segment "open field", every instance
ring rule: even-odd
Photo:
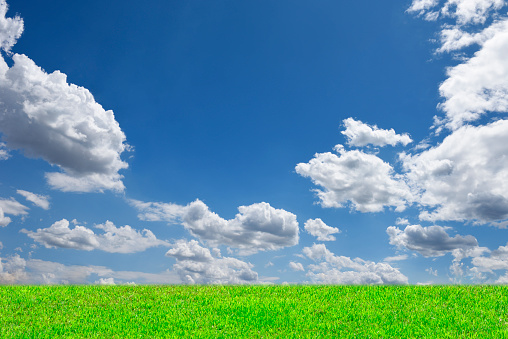
[[[61,338],[65,337],[100,338],[166,338],[171,337],[216,338],[327,338],[508,338],[508,288],[500,286],[212,286],[1,286],[0,291],[0,338]]]

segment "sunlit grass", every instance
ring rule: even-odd
[[[500,286],[127,286],[1,286],[0,291],[0,338],[161,338],[182,337],[205,338],[326,338],[508,338],[508,289]]]

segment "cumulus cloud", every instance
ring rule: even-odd
[[[94,284],[99,285],[116,285],[114,278],[100,278],[99,280],[94,282]]]
[[[340,233],[340,230],[337,228],[328,226],[319,218],[315,219],[311,219],[307,220],[304,226],[305,230],[310,234],[316,237],[320,241],[334,241],[337,239],[331,234]]]
[[[315,244],[311,247],[305,247],[302,252],[309,258],[318,263],[309,265],[307,275],[314,283],[331,284],[408,284],[408,278],[401,273],[398,269],[393,267],[386,263],[377,263],[363,260],[359,258],[352,259],[344,256],[337,256],[328,250],[324,244]]]
[[[468,235],[464,236],[458,235],[454,237],[450,237],[446,231],[448,227],[435,226],[423,227],[419,225],[408,225],[403,231],[396,227],[391,226],[386,229],[390,239],[390,244],[402,248],[406,248],[410,250],[416,251],[426,257],[433,257],[442,256],[456,249],[461,249],[466,250],[471,248],[478,247],[478,243],[475,237]]]
[[[508,62],[506,58],[508,41],[508,21],[505,14],[499,16],[499,11],[507,5],[506,0],[447,0],[437,9],[438,2],[414,0],[408,12],[435,14],[454,20],[455,24],[444,24],[439,34],[441,46],[436,50],[437,53],[457,51],[472,45],[478,45],[479,49],[472,55],[461,55],[465,61],[447,70],[447,78],[439,87],[440,93],[444,100],[439,106],[446,115],[445,119],[438,119],[436,125],[438,133],[442,129],[443,125],[452,130],[459,128],[463,125],[477,120],[483,115],[489,112],[507,113],[508,108]]]
[[[260,251],[275,250],[285,247],[297,245],[299,238],[299,226],[295,215],[282,209],[275,209],[265,202],[239,207],[239,212],[234,219],[226,220],[210,210],[201,200],[197,200],[185,206],[160,203],[145,203],[137,201],[131,202],[140,212],[139,217],[143,220],[158,221],[163,220],[173,223],[180,221],[187,230],[194,236],[204,241],[211,246],[215,247],[223,245],[238,249],[240,255],[247,255]]]
[[[413,141],[408,134],[396,134],[393,129],[388,130],[380,129],[376,126],[371,126],[353,118],[349,118],[342,121],[347,130],[340,132],[348,138],[347,144],[351,146],[361,147],[369,145],[369,144],[382,147],[388,145],[394,146],[399,143],[403,144],[405,146]]]
[[[16,43],[23,31],[24,27],[23,21],[18,15],[13,18],[7,18],[6,15],[8,10],[8,6],[5,0],[0,0],[0,45],[1,49],[8,53],[9,53],[11,49]]]
[[[400,175],[395,174],[392,166],[373,154],[368,154],[358,150],[345,151],[342,145],[338,145],[334,148],[339,154],[339,156],[329,152],[325,153],[318,153],[307,163],[299,163],[296,167],[296,172],[305,177],[311,178],[314,184],[323,187],[324,190],[317,189],[316,191],[323,207],[343,207],[348,200],[358,212],[380,212],[387,206],[395,207],[397,211],[403,211],[409,202],[413,200],[412,193]]]
[[[127,163],[121,160],[120,156],[128,147],[125,143],[126,138],[114,116],[112,111],[107,111],[95,101],[88,89],[67,83],[66,75],[58,71],[48,74],[25,55],[15,54],[12,57],[14,64],[11,68],[0,55],[0,132],[8,147],[12,149],[22,149],[27,157],[42,158],[51,164],[59,167],[64,172],[46,173],[46,177],[51,187],[64,191],[77,191],[84,192],[110,190],[121,191],[125,189],[118,171],[128,167]],[[6,4],[2,1],[0,7],[0,37],[4,50],[9,50],[22,32],[22,21],[18,18],[13,19],[5,18]]]
[[[115,271],[103,266],[94,266],[66,265],[59,263],[34,259],[25,260],[17,254],[6,258],[0,258],[0,284],[91,284],[95,281],[90,279],[95,276],[100,277],[95,282],[105,282],[112,281],[119,284],[131,284],[133,280],[140,284],[178,284],[182,282],[178,276],[174,272],[166,271],[158,273],[148,273],[132,271]]]
[[[501,27],[491,38],[484,42],[481,49],[471,58],[463,63],[448,69],[447,73],[448,77],[439,87],[440,94],[446,100],[439,106],[447,115],[447,126],[452,129],[456,129],[467,122],[476,120],[487,112],[508,112],[508,61],[506,57],[508,50],[508,24],[506,20]]]
[[[50,205],[49,202],[49,198],[48,196],[40,195],[27,191],[23,190],[17,190],[17,193],[21,195],[31,202],[35,205],[43,209],[48,210]]]
[[[492,273],[497,270],[508,270],[508,243],[507,246],[499,246],[497,250],[492,251],[489,256],[476,256],[472,259],[472,263],[476,268],[480,272],[487,272]]]
[[[12,220],[8,217],[6,217],[2,208],[0,208],[0,227],[4,227],[8,225]],[[0,248],[1,250],[1,246]]]
[[[69,228],[69,222],[65,219],[56,222],[48,228],[43,229],[39,229],[35,232],[23,229],[22,232],[43,245],[47,248],[65,248],[90,251],[96,249],[112,253],[131,253],[144,251],[149,248],[162,245],[168,245],[166,241],[158,240],[150,230],[144,229],[143,233],[139,232],[127,225],[117,228],[113,223],[108,221],[95,227],[104,231],[104,234],[97,235],[92,230],[82,226],[75,226],[73,229]]]
[[[305,270],[302,264],[300,263],[295,262],[291,261],[289,264],[289,267],[294,271],[305,271]]]
[[[181,240],[176,242],[170,250],[165,255],[176,258],[176,262],[173,266],[174,271],[179,275],[182,281],[189,284],[238,284],[259,283],[258,274],[252,270],[253,265],[231,257],[216,258],[212,256],[209,249],[200,246],[198,242],[194,240],[189,241]]]
[[[401,155],[404,168],[407,172],[407,176],[412,185],[420,190],[419,202],[422,206],[434,209],[430,211],[425,210],[420,213],[420,219],[429,221],[444,220],[454,220],[458,221],[475,220],[480,223],[505,221],[508,217],[508,157],[508,120],[502,120],[483,126],[476,127],[470,126],[464,126],[452,133],[439,145],[416,155]]]

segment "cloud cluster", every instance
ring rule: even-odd
[[[488,112],[508,112],[508,61],[506,57],[508,42],[508,21],[505,14],[499,15],[498,11],[507,5],[506,0],[447,0],[440,7],[438,1],[420,0],[414,0],[408,11],[423,14],[428,18],[436,19],[440,16],[451,18],[455,21],[454,25],[443,25],[440,34],[441,46],[435,51],[439,53],[457,51],[476,43],[480,48],[471,57],[465,57],[465,61],[447,70],[447,79],[440,85],[439,90],[444,100],[439,106],[445,113],[446,118],[438,121],[438,126],[443,124],[448,128],[454,130],[469,122],[475,121]],[[487,19],[494,17],[492,22]],[[485,24],[489,25],[482,29]]]
[[[239,255],[246,255],[261,251],[275,250],[285,247],[297,245],[299,238],[299,226],[295,215],[282,209],[275,209],[265,202],[239,207],[239,212],[234,219],[228,220],[222,218],[217,214],[209,210],[208,206],[199,200],[197,200],[185,206],[175,204],[131,202],[140,212],[139,216],[142,220],[159,221],[163,220],[172,223],[180,221],[191,234],[213,247],[224,245],[239,249]]]
[[[39,229],[35,232],[23,229],[22,232],[27,234],[29,237],[42,244],[47,248],[65,248],[90,251],[93,250],[100,250],[112,253],[131,253],[144,251],[149,248],[157,246],[168,246],[167,242],[157,239],[150,230],[144,229],[142,233],[135,230],[128,225],[117,228],[114,224],[108,221],[95,227],[104,231],[104,234],[97,235],[92,230],[85,227],[77,225],[73,229],[69,228],[69,221],[65,219],[56,222],[48,228],[43,229]]]
[[[386,263],[377,263],[363,260],[359,258],[352,259],[344,256],[337,256],[328,250],[324,244],[315,244],[311,247],[305,247],[302,252],[309,258],[318,263],[309,265],[307,275],[314,283],[333,284],[408,284],[408,278],[401,273],[398,269],[393,267]]]
[[[348,118],[343,121],[344,125],[347,128],[341,132],[348,140],[347,142],[349,146],[363,147],[368,145],[372,145],[382,147],[388,145],[394,146],[399,143],[405,146],[413,141],[408,134],[396,134],[393,129],[388,130],[380,129],[376,126],[371,126],[353,118]]]
[[[235,258],[225,257],[220,257],[220,253],[216,252],[218,257],[213,256],[209,249],[200,246],[198,242],[194,240],[189,241],[179,240],[172,247],[165,255],[176,259],[173,269],[180,277],[182,281],[188,284],[238,284],[259,283],[258,274],[252,270],[253,265],[239,260]]]
[[[310,178],[315,184],[324,188],[324,190],[317,189],[316,191],[323,207],[343,207],[348,200],[358,212],[380,212],[387,206],[395,207],[396,211],[403,211],[409,202],[414,200],[410,189],[400,176],[395,174],[392,166],[375,155],[366,153],[359,150],[346,151],[342,145],[337,145],[335,149],[339,155],[328,152],[324,153],[318,153],[307,163],[299,163],[296,167],[296,172],[302,176]]]
[[[308,219],[304,225],[305,230],[310,234],[316,237],[320,241],[335,241],[336,239],[332,234],[340,233],[340,230],[337,228],[328,226],[319,218],[315,219]]]
[[[470,235],[463,236],[457,235],[451,238],[446,231],[449,227],[434,226],[424,227],[417,225],[408,225],[403,231],[396,227],[391,226],[386,229],[390,239],[390,244],[402,248],[406,248],[417,252],[426,257],[433,257],[442,256],[457,249],[467,250],[479,246],[476,238]]]
[[[129,147],[125,144],[126,138],[114,116],[112,111],[107,111],[95,101],[88,89],[67,83],[66,75],[58,71],[48,74],[25,55],[15,53],[12,57],[14,64],[11,68],[0,55],[0,131],[7,146],[12,149],[22,149],[28,157],[42,158],[51,164],[59,167],[63,172],[46,173],[46,177],[51,187],[64,191],[75,191],[84,192],[108,190],[122,191],[124,186],[121,180],[122,176],[118,172],[128,166],[119,156]],[[21,34],[24,22],[18,18],[5,18],[7,5],[4,1],[0,1],[0,37],[3,49],[9,51]]]
[[[90,284],[95,282],[91,278],[95,275],[101,278],[96,282],[112,282],[124,284],[131,284],[133,280],[139,284],[177,284],[182,282],[174,272],[166,271],[159,273],[148,273],[132,271],[115,271],[103,266],[96,266],[64,265],[59,263],[34,259],[25,260],[17,254],[6,258],[0,258],[0,285],[7,284]]]
[[[457,25],[478,24],[483,24],[485,22],[492,12],[503,8],[506,4],[506,0],[448,0],[441,2],[439,0],[413,0],[408,12],[416,13],[419,15],[424,15],[427,20],[435,20],[439,17],[447,17],[456,20]],[[441,3],[442,6],[437,6]]]

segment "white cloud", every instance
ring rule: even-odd
[[[437,277],[438,275],[437,269],[433,269],[432,267],[429,268],[424,270],[427,272],[431,275],[433,275]]]
[[[488,19],[492,12],[499,10],[506,5],[506,0],[448,0],[444,2],[442,6],[438,9],[434,8],[439,4],[439,0],[414,0],[407,12],[416,12],[420,15],[426,14],[428,19],[429,14],[435,20],[439,15],[455,19],[458,25],[477,24],[483,24]]]
[[[48,196],[40,195],[27,191],[23,190],[17,190],[17,193],[21,195],[31,202],[35,205],[43,209],[48,210],[50,205],[49,202],[49,198]]]
[[[385,206],[393,206],[398,211],[403,211],[406,207],[407,202],[414,200],[409,188],[399,175],[395,175],[392,166],[376,156],[358,150],[346,151],[340,144],[334,148],[340,154],[338,156],[329,152],[325,153],[318,153],[307,163],[299,163],[296,167],[296,172],[302,176],[311,178],[314,184],[323,187],[324,190],[317,189],[316,191],[323,207],[344,207],[345,202],[350,201],[356,210],[363,212],[381,212]]]
[[[384,262],[388,262],[401,261],[406,260],[408,259],[408,255],[404,254],[404,255],[393,256],[391,257],[387,257],[383,260]]]
[[[305,271],[305,270],[302,264],[300,263],[295,262],[291,261],[290,263],[289,261],[289,267],[294,271]]]
[[[97,225],[96,228],[101,229],[106,233],[97,236],[92,230],[82,226],[76,226],[72,229],[69,228],[69,222],[65,219],[56,222],[48,228],[44,229],[37,229],[36,232],[24,230],[21,231],[47,248],[66,248],[91,251],[96,249],[112,253],[131,253],[144,251],[149,248],[162,245],[169,246],[165,241],[158,240],[150,230],[144,229],[142,233],[135,230],[128,225],[117,228],[114,224],[108,221],[104,224]]]
[[[96,103],[91,93],[86,89],[67,82],[66,75],[58,71],[48,74],[25,55],[13,54],[14,65],[10,68],[0,55],[0,131],[8,147],[12,149],[22,149],[27,157],[42,158],[51,164],[59,167],[64,172],[46,173],[48,183],[54,188],[64,191],[77,191],[84,192],[109,190],[122,191],[124,188],[119,171],[128,167],[127,163],[121,160],[120,154],[129,147],[125,143],[125,136],[114,117],[113,112],[104,110],[100,104]],[[22,32],[22,21],[18,18],[13,20],[5,18],[6,1],[0,1],[0,39],[2,39],[2,48],[9,50]]]
[[[481,49],[471,58],[464,63],[448,69],[447,73],[448,77],[439,87],[440,94],[446,100],[439,106],[447,115],[447,128],[457,129],[464,123],[478,119],[487,112],[508,112],[508,60],[506,56],[508,52],[508,21],[505,20],[502,25],[498,24],[500,28],[491,38],[484,42]]]
[[[371,144],[375,146],[380,146],[380,147],[388,145],[394,146],[399,143],[403,144],[404,146],[412,142],[412,140],[408,134],[396,134],[393,129],[388,130],[380,129],[376,126],[370,126],[358,120],[354,120],[353,118],[349,118],[342,121],[347,130],[340,132],[348,138],[347,144],[351,146],[362,147]]]
[[[315,219],[311,219],[307,220],[304,226],[305,230],[310,234],[316,237],[320,241],[334,241],[337,239],[330,234],[340,233],[340,230],[337,228],[328,226],[319,218]]]
[[[8,53],[22,34],[24,27],[23,21],[18,15],[13,18],[5,18],[8,10],[8,6],[5,0],[0,0],[0,45],[1,49]]]
[[[89,279],[95,275],[100,277],[99,281],[115,281],[115,283],[123,284],[135,281],[139,284],[178,284],[182,282],[174,272],[166,271],[159,273],[148,273],[132,271],[114,271],[108,268],[101,266],[92,266],[64,265],[59,263],[34,259],[25,260],[17,254],[7,258],[0,258],[0,284],[87,284],[94,283]]]
[[[131,199],[127,201],[141,213],[137,215],[139,219],[145,221],[166,221],[170,223],[176,223],[179,219],[185,212],[186,207],[181,205],[169,203],[151,202],[144,202],[137,200]]]
[[[461,249],[466,250],[471,248],[478,247],[478,243],[475,237],[468,235],[464,236],[458,235],[451,237],[446,233],[447,227],[435,226],[423,227],[419,225],[408,225],[403,231],[396,227],[391,226],[386,229],[390,239],[390,244],[402,248],[406,248],[410,250],[416,251],[426,257],[433,257],[442,256],[456,249]]]
[[[0,142],[0,160],[7,160],[11,156],[7,148],[6,149],[6,144]]]
[[[259,283],[258,274],[252,270],[253,265],[231,257],[214,258],[208,249],[200,246],[197,241],[193,240],[189,241],[179,240],[173,246],[166,254],[166,256],[174,257],[177,261],[173,267],[174,271],[179,275],[182,281],[189,284],[236,284]]]
[[[420,213],[420,219],[432,221],[441,220],[454,220],[459,221],[474,220],[480,223],[499,223],[508,218],[508,155],[508,120],[502,120],[483,126],[476,127],[470,126],[464,126],[452,133],[439,145],[416,155],[401,155],[404,167],[407,172],[407,176],[413,186],[421,191],[419,202],[423,207],[432,208],[432,211],[425,210]]]
[[[477,256],[472,259],[472,263],[476,268],[480,272],[488,272],[492,273],[492,271],[499,270],[508,270],[508,243],[507,246],[499,246],[498,250],[491,251],[489,257],[481,256]]]
[[[10,214],[15,216],[28,214],[27,210],[30,209],[17,201],[13,198],[8,199],[4,199],[0,198],[0,209],[2,209],[5,214]]]
[[[413,0],[413,1],[410,7],[407,11],[410,12],[417,12],[420,14],[418,15],[423,15],[426,11],[436,6],[439,2],[439,0]]]
[[[447,0],[440,12],[445,16],[448,16],[456,19],[459,25],[464,25],[472,23],[475,24],[484,24],[492,11],[498,10],[507,4],[505,0]]]
[[[210,210],[201,200],[197,200],[185,206],[160,203],[146,203],[135,201],[130,202],[141,212],[139,216],[142,220],[157,221],[163,220],[173,223],[181,221],[185,228],[194,236],[204,241],[211,246],[215,247],[224,245],[239,249],[239,255],[248,255],[259,251],[276,250],[284,247],[297,245],[299,238],[299,226],[295,215],[282,209],[275,209],[265,202],[239,207],[239,212],[234,219],[226,220]]]
[[[344,256],[336,256],[326,248],[325,244],[315,244],[311,247],[304,247],[303,252],[307,257],[319,263],[315,265],[309,265],[307,276],[309,276],[313,282],[327,284],[407,284],[409,279],[398,270],[386,263],[377,263],[363,260],[359,258],[352,259]]]
[[[94,282],[94,284],[99,285],[116,285],[114,278],[100,278],[99,280]]]
[[[4,227],[8,225],[12,220],[8,217],[6,217],[2,208],[0,208],[0,227]]]

